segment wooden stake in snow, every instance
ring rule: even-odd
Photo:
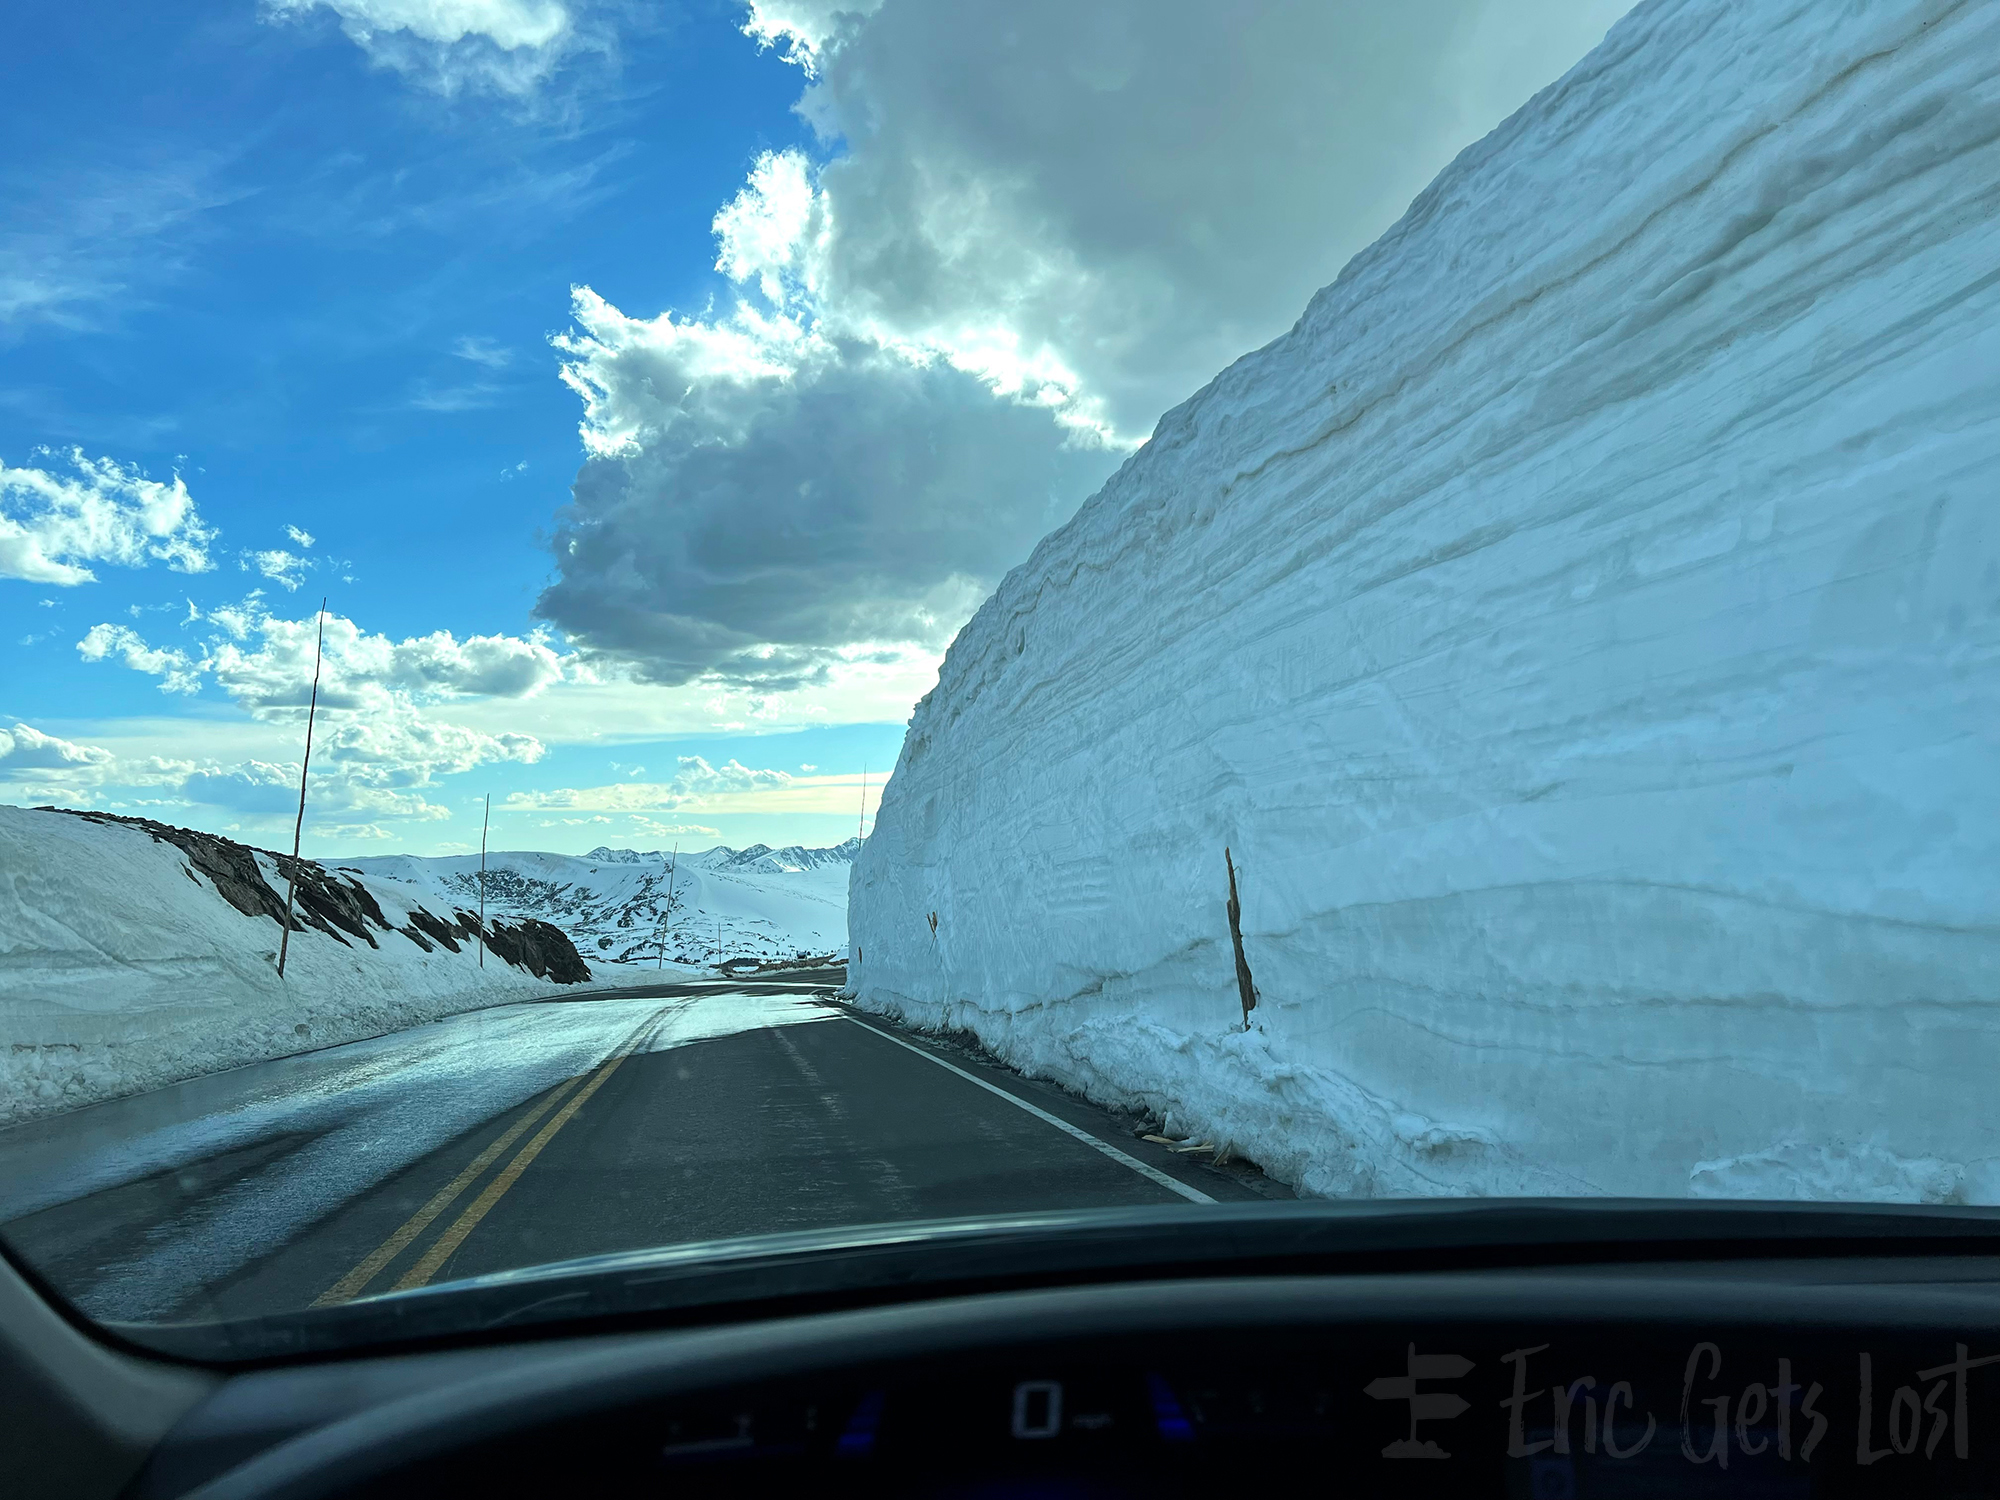
[[[311,749],[316,708],[316,698],[321,672],[324,618],[326,602],[324,596],[318,616],[314,673],[309,704],[308,728],[302,765],[299,807],[296,821],[292,868],[289,875],[285,922],[282,931],[277,970],[280,979],[284,976],[288,955],[289,937],[293,922],[293,915]]]
[[[485,804],[482,827],[481,862],[479,884],[479,931],[480,945],[479,966],[482,970],[486,947],[486,935],[484,923],[484,911],[486,895],[486,873],[488,830],[490,826],[490,793],[485,796]]]
[[[1244,1030],[1249,1030],[1250,1014],[1257,1002],[1257,996],[1245,951],[1240,924],[1241,911],[1233,860],[1226,845],[1225,860],[1228,871],[1229,895],[1226,909],[1234,951],[1235,970],[1244,1019]]]

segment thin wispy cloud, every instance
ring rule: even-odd
[[[248,195],[248,190],[226,182],[227,158],[208,151],[180,160],[119,166],[83,165],[40,159],[38,171],[18,164],[0,176],[0,192],[9,208],[0,219],[0,336],[17,336],[36,322],[77,333],[104,327],[149,298],[160,285],[187,272],[195,248],[214,233],[208,215]]]
[[[513,352],[487,338],[462,337],[456,341],[453,351],[459,358],[494,369],[504,368],[512,362]]]

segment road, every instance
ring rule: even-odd
[[[605,998],[505,1005],[377,1039],[253,1066],[0,1132],[0,1236],[90,1315],[125,1320],[197,1319],[281,1312],[510,1268],[600,1253],[755,1234],[1019,1210],[1237,1200],[1259,1195],[1241,1180],[1132,1135],[1129,1124],[1055,1090],[806,995],[771,986],[697,989],[681,985]]]

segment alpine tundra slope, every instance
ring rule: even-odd
[[[561,928],[607,980],[619,972],[603,966],[659,963],[700,968],[735,958],[767,961],[833,955],[844,946],[848,876],[858,839],[830,848],[718,847],[698,853],[641,852],[600,847],[581,857],[531,852],[494,852],[486,857],[485,889],[487,910],[512,918],[537,919]],[[398,855],[341,860],[339,866],[432,892],[438,901],[463,904],[477,901],[481,881],[479,856],[425,857]]]

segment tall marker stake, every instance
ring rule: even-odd
[[[662,914],[659,935],[659,950],[656,971],[663,969],[665,941],[673,907],[674,887],[674,876],[677,865],[677,842],[673,852],[673,859],[670,865],[670,885],[666,907]]]
[[[867,778],[868,772],[865,762],[861,786],[861,795],[860,810],[857,823],[857,844],[864,839]]]
[[[481,863],[479,889],[479,917],[480,947],[479,966],[482,970],[486,948],[486,937],[484,925],[484,911],[486,890],[487,837],[490,824],[490,793],[485,796],[485,808],[482,825]]]
[[[279,977],[283,978],[288,956],[289,936],[292,929],[293,915],[310,758],[316,707],[317,688],[321,673],[324,618],[326,602],[324,596],[317,620],[315,667],[309,704],[308,728],[302,765],[299,807],[296,821],[292,868],[288,881],[285,921],[282,931],[277,970]]]

